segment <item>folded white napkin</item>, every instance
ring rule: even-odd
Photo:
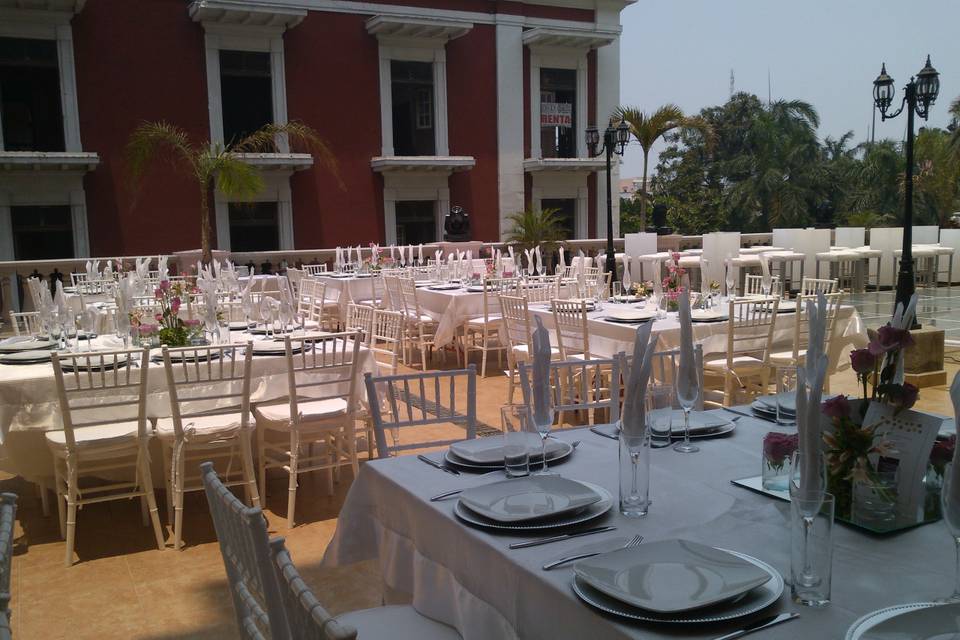
[[[158,259],[158,263],[159,281],[165,281],[169,280],[168,263],[168,256],[160,256]]]
[[[533,269],[534,265],[533,260],[532,251],[528,249],[523,249],[526,260],[526,266],[528,274],[533,275]]]
[[[699,379],[694,351],[692,321],[689,289],[684,289],[679,299],[680,348],[677,376],[677,390],[686,397],[691,397],[695,388],[699,396],[702,390],[696,389],[699,385]]]
[[[536,327],[532,336],[533,355],[532,360],[532,398],[534,422],[539,426],[552,424],[553,419],[552,402],[552,393],[550,381],[550,365],[552,358],[550,339],[550,333],[544,326],[540,317],[535,315]]]
[[[895,312],[890,324],[895,328],[902,329],[908,329],[912,326],[918,299],[918,295],[914,293],[908,303],[907,309],[903,310],[902,303],[896,306]],[[904,369],[905,358],[902,354],[897,360],[897,368],[892,381],[896,384],[903,384],[905,372]]]
[[[561,271],[566,267],[565,259],[565,251],[562,245],[559,249],[559,257],[558,270]]]
[[[536,262],[536,270],[538,275],[542,275],[544,273],[543,266],[542,255],[541,250],[539,245],[537,245],[534,250],[534,254]]]
[[[636,330],[632,361],[624,390],[624,403],[621,424],[622,433],[628,438],[635,439],[643,436],[646,430],[645,409],[645,396],[658,336],[650,337],[653,322],[644,322]]]
[[[826,299],[822,293],[818,295],[816,304],[811,300],[807,300],[808,332],[808,348],[804,364],[797,369],[796,412],[797,427],[799,434],[799,452],[803,455],[799,490],[801,498],[805,500],[817,500],[824,489],[822,485],[821,458],[817,453],[821,451],[821,409],[820,404],[827,367],[828,358],[824,350],[824,340],[827,322],[827,306]]]
[[[424,263],[423,248],[423,244],[419,244],[418,247],[418,261],[422,266]]]
[[[412,266],[414,263],[414,250],[413,245],[408,245],[408,258],[407,263]]]
[[[53,300],[60,315],[61,322],[67,322],[72,317],[64,294],[62,281],[58,280],[56,282],[56,291]]]

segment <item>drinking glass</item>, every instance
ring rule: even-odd
[[[898,486],[898,471],[890,470],[870,472],[867,478],[854,480],[852,486],[851,519],[858,524],[876,530],[887,530],[893,528],[897,518]]]
[[[622,295],[622,285],[620,281],[616,281],[612,283],[613,293],[613,302],[620,302]]]
[[[619,436],[619,499],[621,513],[628,518],[637,518],[645,516],[648,512],[651,502],[649,497],[650,459],[650,433],[648,429],[644,429],[642,434],[628,434],[621,425]]]
[[[795,589],[813,589],[819,586],[822,578],[817,572],[810,545],[816,517],[821,511],[821,507],[826,495],[826,470],[825,459],[821,450],[810,453],[798,450],[792,457],[789,491],[791,498],[800,519],[797,523],[803,534],[798,537],[794,532],[793,537],[799,539],[793,546],[799,554],[797,562],[797,569],[793,580]],[[802,487],[802,478],[804,467],[810,459],[809,455],[813,460],[809,467],[816,469],[819,479],[812,492],[803,492]]]
[[[99,313],[95,307],[91,306],[87,307],[80,316],[80,321],[81,327],[84,333],[88,348],[88,351],[92,351],[92,342],[95,335]],[[79,331],[77,336],[78,344],[78,351],[80,338]]]
[[[796,426],[796,407],[797,367],[793,365],[777,366],[775,371],[776,381],[776,424],[786,426]]]
[[[676,393],[677,401],[684,413],[684,439],[674,445],[674,450],[683,453],[694,453],[699,451],[699,447],[691,443],[689,435],[689,415],[696,402],[700,392],[698,375],[693,362],[689,366],[677,367]]]
[[[736,275],[730,260],[728,258],[725,263],[726,267],[725,272],[725,280],[727,296],[728,300],[734,298],[736,293]]]
[[[269,302],[270,298],[265,295],[260,299],[259,309],[258,309],[260,317],[264,324],[267,337],[270,337],[271,325],[270,321],[272,316],[271,308]]]
[[[828,492],[813,500],[807,500],[791,497],[791,595],[795,603],[813,607],[822,607],[830,603],[831,594],[832,558],[832,536],[835,504],[834,497]]]
[[[953,593],[942,601],[949,602],[955,602],[960,601],[960,500],[951,500],[951,494],[953,482],[952,475],[953,463],[948,463],[945,467],[941,492],[941,505],[943,520],[954,542],[956,551],[956,566],[954,588]]]
[[[661,385],[650,385],[647,390],[646,405],[647,426],[650,432],[650,448],[667,448],[671,443],[673,404],[675,392],[672,386],[660,384]]]
[[[543,391],[543,396],[542,400],[544,405],[543,409],[540,413],[536,409],[536,402],[534,402],[531,412],[532,419],[536,430],[539,434],[541,438],[542,467],[537,475],[549,475],[545,443],[549,435],[555,415],[554,399],[552,389],[548,380],[546,387]],[[538,392],[534,388],[533,393]]]
[[[530,408],[525,405],[508,405],[501,408],[501,421],[503,437],[503,446],[505,470],[508,477],[520,477],[530,475],[530,453],[536,449],[541,443],[539,434],[534,424]]]
[[[249,329],[251,322],[251,317],[254,312],[254,303],[251,295],[246,295],[241,298],[241,307],[245,317],[246,328]]]

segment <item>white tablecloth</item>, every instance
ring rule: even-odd
[[[23,365],[0,365],[0,469],[34,480],[52,475],[52,460],[43,435],[46,430],[62,428],[52,365],[48,363]],[[251,401],[256,403],[285,397],[289,394],[285,356],[255,355],[252,360]],[[148,383],[148,400],[147,409],[149,417],[165,417],[170,415],[169,397],[162,363],[151,361]],[[359,394],[365,398],[362,376],[366,372],[376,372],[376,366],[372,353],[362,346],[356,383]],[[112,336],[101,336],[94,341],[95,348],[122,349],[122,341]],[[248,339],[258,339],[242,332],[232,332],[232,342],[243,343]]]
[[[652,451],[651,510],[645,518],[629,521],[614,510],[594,523],[617,525],[616,532],[521,550],[507,549],[514,536],[492,534],[463,525],[452,516],[454,501],[428,502],[429,496],[447,489],[472,486],[485,482],[469,475],[454,477],[427,466],[412,456],[363,464],[341,511],[335,536],[325,554],[324,565],[335,566],[378,558],[390,601],[410,600],[421,613],[456,627],[466,640],[513,638],[553,640],[687,638],[713,638],[743,626],[745,620],[712,625],[659,626],[626,622],[598,613],[579,601],[571,591],[572,570],[568,567],[546,572],[539,569],[543,562],[605,537],[643,535],[645,543],[664,539],[683,538],[754,555],[789,577],[789,505],[730,484],[731,480],[760,474],[760,441],[770,424],[744,417],[731,437],[700,441],[701,452],[681,455],[668,448]],[[756,617],[783,611],[797,611],[801,618],[755,635],[766,640],[838,639],[858,616],[878,608],[944,596],[950,592],[955,569],[953,543],[942,523],[934,523],[886,537],[869,536],[839,523],[835,525],[832,605],[817,610],[792,604],[788,586],[778,603]],[[563,440],[583,440],[571,460],[554,468],[564,476],[600,484],[617,496],[617,442],[578,428],[558,435]]]

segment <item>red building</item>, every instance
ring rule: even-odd
[[[587,125],[603,124],[619,100],[619,12],[634,0],[269,0],[0,0],[0,260],[165,253],[199,246],[200,191],[185,172],[158,162],[135,190],[125,165],[124,150],[131,132],[143,121],[165,121],[185,129],[194,144],[227,144],[269,122],[301,121],[317,131],[338,157],[338,176],[279,140],[277,152],[247,158],[261,170],[266,186],[254,203],[234,203],[219,192],[212,193],[218,248],[239,251],[320,247],[371,242],[419,243],[441,239],[443,214],[456,204],[470,212],[474,239],[497,240],[510,228],[506,217],[526,206],[560,208],[573,238],[605,234],[604,205],[602,160],[589,158],[583,134]]]

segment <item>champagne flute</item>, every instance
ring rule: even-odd
[[[819,513],[825,496],[826,478],[826,470],[825,459],[821,451],[816,451],[811,454],[804,453],[798,450],[792,454],[789,490],[791,501],[796,503],[803,519],[803,569],[797,579],[802,587],[817,587],[821,579],[813,572],[809,552],[809,543],[810,531],[813,526],[815,518]],[[806,463],[806,455],[816,456],[816,467],[819,478],[817,492],[812,495],[803,491],[801,482],[802,468]]]
[[[690,413],[696,402],[700,392],[698,375],[694,363],[682,363],[677,368],[676,393],[678,403],[683,410],[684,418],[684,439],[673,446],[674,450],[681,453],[694,453],[699,451],[699,447],[691,443],[689,425]]]
[[[953,463],[949,463],[945,467],[941,492],[941,504],[943,520],[954,542],[956,551],[956,567],[954,589],[950,596],[941,600],[945,602],[960,602],[960,502],[950,499],[953,484],[952,473]]]
[[[725,280],[727,296],[728,300],[735,297],[736,288],[736,281],[735,274],[733,270],[733,266],[729,257],[726,261]]]

